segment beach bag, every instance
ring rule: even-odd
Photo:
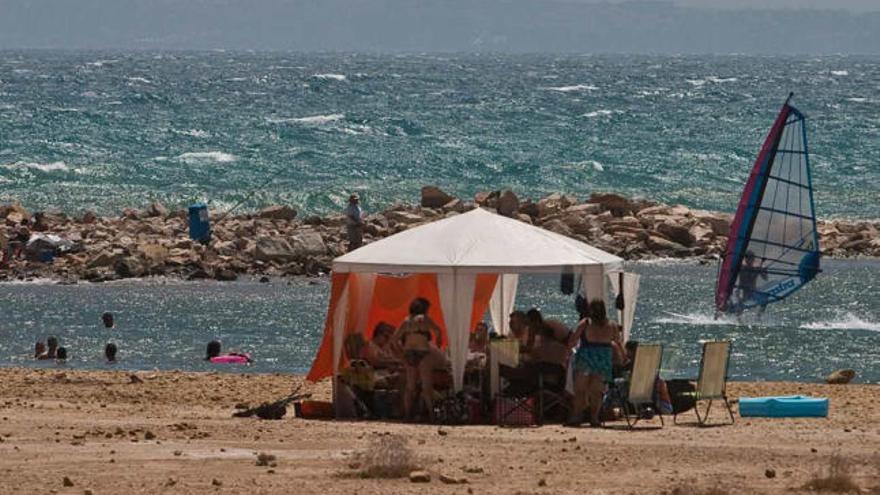
[[[669,393],[672,406],[672,413],[677,414],[693,409],[696,403],[696,399],[695,395],[696,389],[696,385],[692,381],[684,379],[667,380],[667,386]]]

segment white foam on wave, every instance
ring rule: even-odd
[[[547,87],[541,88],[548,91],[565,92],[570,92],[593,91],[600,89],[596,86],[588,84],[576,84],[578,85],[573,85],[553,87]]]
[[[93,62],[89,62],[84,65],[92,67],[97,67],[99,68],[109,64],[113,64],[119,61],[115,59],[107,59],[105,60],[98,60]]]
[[[599,173],[605,170],[603,164],[598,161],[594,160],[581,160],[583,161],[573,162],[567,163],[566,165],[571,168],[580,168],[578,169],[591,168]]]
[[[679,314],[667,312],[667,316],[654,319],[654,323],[669,324],[696,325],[725,326],[738,325],[736,318],[731,316],[722,315],[717,318],[713,315],[698,313]]]
[[[199,138],[206,138],[210,137],[210,133],[206,131],[199,129],[187,129],[189,130],[179,131],[179,134]]]
[[[583,114],[582,117],[589,118],[593,118],[609,116],[619,113],[623,113],[622,111],[616,110],[601,109]]]
[[[850,73],[846,70],[833,70],[829,72],[832,74],[830,75],[837,76],[848,76],[849,74]]]
[[[707,80],[714,83],[723,83],[734,82],[738,81],[738,78],[734,77],[725,78],[721,78],[716,76],[708,76]]]
[[[36,170],[47,173],[59,171],[63,171],[66,172],[71,170],[64,161],[57,161],[55,162],[46,163],[24,162],[17,162],[10,164],[3,165],[3,168],[12,169],[23,169],[21,168]]]
[[[306,125],[323,125],[342,120],[345,118],[345,114],[328,114],[324,115],[318,115],[293,118],[274,118],[266,119],[271,123],[290,123]]]
[[[228,163],[233,162],[238,158],[234,155],[220,151],[208,151],[206,152],[187,152],[180,155],[177,158],[187,164],[195,164],[208,162],[221,163]]]
[[[867,330],[880,332],[880,322],[877,322],[863,319],[853,313],[847,312],[834,319],[818,321],[800,325],[801,329],[822,330]]]
[[[857,103],[865,103],[869,102],[869,98],[859,97],[851,97],[846,99],[847,101]]]
[[[152,84],[152,81],[142,77],[127,77],[128,81],[133,83]]]
[[[690,84],[695,87],[699,87],[705,85],[707,81],[708,80],[702,79],[687,79],[686,81]]]
[[[345,75],[332,73],[323,73],[321,74],[314,74],[312,77],[317,79],[326,80],[344,81],[347,79]]]

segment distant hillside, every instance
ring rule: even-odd
[[[210,49],[216,48],[315,51],[453,52],[485,51],[508,52],[746,53],[765,54],[880,54],[880,13],[821,10],[718,10],[676,6],[674,2],[588,3],[547,0],[257,0],[0,0],[0,49],[27,48]]]

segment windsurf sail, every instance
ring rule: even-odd
[[[718,277],[715,298],[716,310],[726,313],[738,313],[753,307],[762,307],[785,299],[814,278],[819,271],[820,256],[804,115],[789,104],[793,95],[789,95],[770,131],[753,166],[729,230],[727,246]]]

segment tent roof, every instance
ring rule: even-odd
[[[357,249],[333,260],[334,272],[437,273],[508,273],[559,272],[567,268],[582,269],[592,267],[606,271],[622,271],[622,259],[616,256],[571,238],[478,208],[468,212],[407,230]]]

